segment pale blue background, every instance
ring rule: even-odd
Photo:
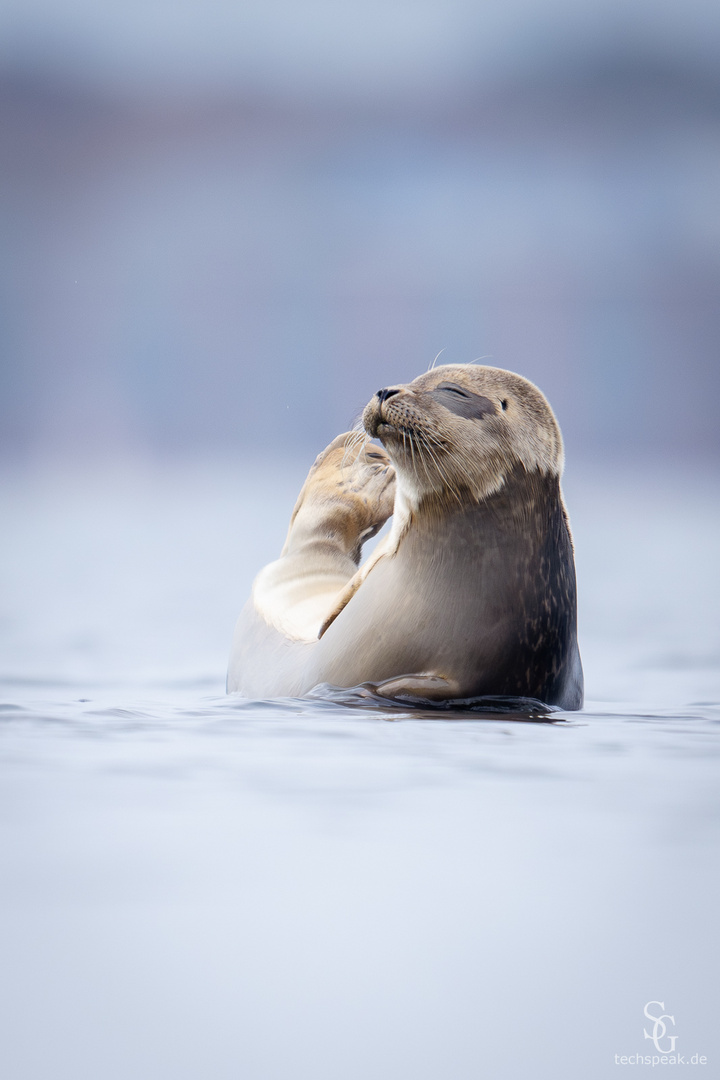
[[[418,375],[443,348],[446,361],[469,361],[481,356],[535,379],[551,397],[574,455],[648,453],[717,455],[718,335],[720,312],[720,13],[714,3],[540,0],[302,3],[84,3],[80,0],[11,0],[0,13],[0,117],[3,126],[0,235],[0,448],[10,458],[219,452],[251,447],[264,454],[315,448],[349,425],[377,387]]]
[[[6,0],[0,11],[0,1068],[2,1080],[597,1080],[619,1076],[613,1055],[646,1053],[644,1003],[659,999],[676,1018],[677,1050],[708,1055],[707,1076],[718,1073],[720,628],[718,426],[720,287],[720,6],[708,0],[525,0],[228,4],[215,0]],[[232,626],[258,568],[279,553],[294,499],[315,452],[354,420],[375,389],[423,372],[441,349],[450,362],[482,358],[534,378],[552,401],[567,439],[565,485],[576,544],[587,710],[545,726],[504,719],[447,720],[305,702],[245,703],[222,693]]]

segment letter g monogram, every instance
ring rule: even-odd
[[[660,1046],[660,1040],[666,1036],[667,1028],[665,1020],[670,1020],[675,1027],[675,1021],[673,1016],[663,1012],[658,1016],[653,1015],[649,1010],[649,1006],[654,1004],[659,1006],[661,1010],[665,1009],[664,1003],[656,1001],[651,1001],[645,1004],[644,1014],[648,1019],[654,1021],[652,1034],[643,1028],[645,1039],[652,1039],[658,1053],[673,1053],[675,1049],[675,1044],[677,1040],[678,1036],[667,1036],[671,1044],[669,1049]]]

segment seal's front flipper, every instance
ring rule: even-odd
[[[435,701],[452,699],[461,697],[460,688],[456,681],[442,676],[424,673],[419,673],[397,677],[378,684],[372,689],[380,696],[395,699],[405,699]]]
[[[362,545],[378,532],[393,512],[395,492],[395,473],[387,452],[381,447],[371,444],[363,434],[350,432],[337,437],[317,458],[310,471],[296,503],[282,557],[298,553],[310,554],[314,563],[329,554],[332,559],[338,554],[350,558],[354,564],[353,571],[360,561]]]
[[[394,511],[395,473],[386,450],[372,445],[361,433],[347,433],[338,437],[319,455],[308,476],[295,506],[288,533],[280,558],[263,569],[253,584],[252,606],[263,622],[281,633],[291,642],[311,643],[317,640],[318,632],[345,605],[337,603],[356,573],[364,542],[377,532]]]
[[[368,561],[358,570],[338,596],[332,609],[326,617],[318,633],[318,638],[322,638],[325,632],[352,598],[365,580],[368,574],[391,549],[391,537],[389,536],[380,542]]]

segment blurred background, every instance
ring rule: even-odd
[[[5,0],[0,15],[1,218],[0,271],[0,450],[6,461],[215,455],[312,453],[351,423],[377,387],[419,375],[440,351],[448,363],[476,359],[519,371],[542,386],[560,417],[570,458],[716,455],[720,271],[720,8],[710,0],[467,0],[257,2],[136,0],[98,5],[84,0]]]
[[[0,16],[0,1066],[11,1080],[239,1080],[525,1077],[596,1080],[617,1076],[613,1055],[645,1052],[643,1003],[658,999],[677,1020],[680,1050],[720,1060],[716,1028],[720,719],[718,348],[720,325],[720,6],[716,0],[74,0],[4,0]],[[537,381],[555,408],[567,443],[566,491],[575,537],[587,710],[558,724],[386,719],[327,702],[246,702],[223,692],[232,628],[258,569],[279,552],[298,489],[316,452],[354,421],[377,388],[421,374],[441,351],[443,361],[487,360]]]

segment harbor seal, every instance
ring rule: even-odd
[[[547,400],[531,382],[512,372],[486,366],[443,365],[404,385],[386,387],[375,394],[363,412],[364,433],[341,434],[316,460],[297,501],[281,557],[260,572],[235,631],[226,687],[250,697],[300,696],[322,683],[347,688],[367,683],[379,696],[422,703],[492,696],[527,697],[572,711],[583,706],[583,678],[576,631],[576,586],[572,540],[560,486],[564,454],[560,430]],[[367,562],[358,569],[362,545],[392,515],[392,528]]]

